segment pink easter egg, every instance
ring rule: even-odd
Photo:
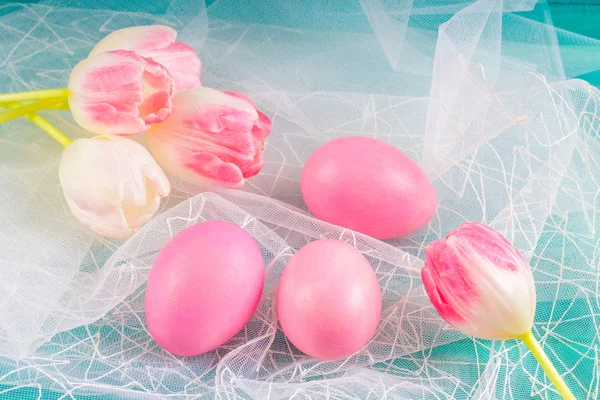
[[[381,293],[377,278],[370,264],[361,253],[349,244],[338,240],[325,239],[312,242],[299,250],[290,260],[283,272],[277,294],[277,313],[283,331],[290,341],[301,351],[317,359],[330,360],[344,358],[360,350],[372,338],[380,319],[382,304]]]
[[[372,138],[362,137],[343,137],[329,142],[318,148],[309,158],[302,172],[301,187],[304,200],[310,210],[318,219],[363,233],[378,239],[389,239],[410,234],[426,226],[436,212],[437,202],[435,190],[431,182],[419,166],[402,152],[393,146]]]
[[[150,334],[161,347],[173,354],[181,356],[193,356],[215,349],[236,335],[250,319],[259,303],[264,283],[264,264],[260,249],[251,236],[236,225],[219,221],[210,221],[191,226],[175,235],[160,252],[152,266],[147,284],[145,301],[146,319]]]

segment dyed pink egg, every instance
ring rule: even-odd
[[[264,266],[261,251],[251,236],[236,225],[219,221],[210,221],[191,226],[174,236],[159,253],[151,269],[147,285],[145,301],[146,318],[150,334],[161,347],[173,354],[181,356],[193,356],[215,349],[236,335],[250,319],[260,300],[264,283]]]
[[[304,200],[310,210],[318,219],[363,233],[378,239],[389,239],[410,234],[426,226],[436,212],[437,202],[435,190],[431,182],[419,166],[402,152],[393,146],[375,139],[364,137],[345,137],[330,141],[319,148],[311,155],[304,167],[301,180],[301,188]]]
[[[344,358],[360,350],[372,337],[379,323],[382,305],[381,293],[377,278],[370,264],[360,252],[345,242],[327,239],[312,242],[302,248],[291,258],[282,275],[277,294],[277,313],[283,331],[290,341],[301,351],[315,358],[327,360]]]

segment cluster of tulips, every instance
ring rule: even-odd
[[[0,103],[8,110],[0,114],[0,123],[19,117],[28,118],[64,146],[59,169],[59,178],[67,203],[74,216],[91,230],[104,236],[115,238],[128,238],[154,216],[160,204],[160,199],[170,193],[170,185],[164,170],[173,175],[194,183],[232,188],[242,188],[246,179],[257,174],[263,166],[265,139],[271,132],[271,121],[243,94],[203,87],[200,80],[201,62],[191,47],[176,40],[177,32],[170,27],[152,25],[126,28],[109,34],[94,47],[87,58],[76,65],[70,75],[67,88],[1,94]],[[45,109],[70,109],[74,120],[92,136],[73,141],[36,112]],[[125,136],[145,134],[150,152],[141,144]]]

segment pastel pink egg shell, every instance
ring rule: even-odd
[[[238,333],[250,319],[260,301],[264,283],[264,264],[260,249],[251,236],[236,225],[219,221],[210,221],[191,226],[175,235],[161,251],[153,264],[147,284],[145,303],[147,325],[152,336],[159,345],[172,354],[182,356],[193,356],[213,350],[226,342]]]
[[[336,139],[326,143],[320,147],[309,157],[302,172],[301,187],[304,200],[310,210],[318,219],[354,230],[382,240],[408,235],[426,226],[436,212],[437,202],[435,190],[431,182],[417,164],[394,146],[372,138],[354,136]]]
[[[301,351],[317,359],[330,360],[347,357],[358,351],[367,344],[375,332],[380,319],[382,304],[381,293],[377,278],[370,264],[362,254],[349,244],[338,240],[324,239],[312,242],[300,249],[290,260],[283,272],[277,294],[277,313],[283,331],[290,341]]]

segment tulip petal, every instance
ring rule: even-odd
[[[147,180],[145,187],[144,200],[141,204],[136,204],[129,209],[125,204],[123,208],[123,213],[129,225],[134,226],[141,226],[149,221],[157,211],[160,205],[160,198],[163,197],[159,195],[156,186],[154,186],[150,180]]]
[[[452,294],[448,301],[455,299],[462,304],[467,304],[475,302],[479,299],[479,294],[464,266],[460,263],[458,258],[451,248],[449,248],[445,240],[439,240],[430,244],[426,250],[427,262],[433,269],[438,278],[443,290]]]
[[[496,231],[482,224],[463,224],[459,230],[450,233],[449,236],[455,236],[461,243],[460,248],[466,249],[483,255],[492,263],[500,268],[515,271],[521,268],[529,268],[522,256],[506,238]]]
[[[121,238],[132,235],[143,224],[152,218],[160,204],[160,198],[168,195],[170,188],[166,177],[156,162],[144,147],[137,142],[114,135],[75,140],[64,149],[59,168],[59,178],[67,202],[74,216],[91,230],[108,237]]]
[[[264,164],[264,159],[263,155],[264,147],[265,146],[264,141],[260,141],[256,143],[259,148],[259,150],[255,152],[255,157],[252,164],[248,168],[244,170],[243,175],[246,179],[254,176],[258,174],[262,168]]]
[[[258,114],[258,119],[254,126],[253,125],[252,133],[256,139],[260,140],[264,139],[271,133],[272,129],[272,123],[270,119],[263,113],[258,110],[256,110]],[[234,97],[235,97],[248,103],[254,108],[254,104],[249,97],[242,93],[236,92],[222,92]]]
[[[69,102],[71,111],[76,122],[91,132],[102,132],[106,134],[140,133],[145,131],[149,128],[143,119],[136,117],[137,112],[131,113],[120,111],[114,106],[108,103],[93,104],[89,105],[82,101],[78,101],[78,95],[72,94]]]
[[[518,337],[531,329],[535,312],[535,288],[531,270],[517,250],[499,233],[481,224],[469,223],[449,233],[446,238],[432,243],[426,249],[427,260],[421,274],[426,291],[433,305],[447,322],[464,333],[487,339],[508,339]]]
[[[222,161],[221,159],[214,155],[209,153],[199,153],[188,159],[186,167],[198,174],[202,178],[216,183],[220,186],[230,188],[239,188],[243,186],[244,182],[244,178],[239,168],[234,164]]]
[[[141,171],[143,175],[147,178],[154,187],[156,191],[155,195],[160,198],[165,197],[169,195],[171,189],[169,180],[164,173],[160,168],[156,169],[156,162],[151,156],[150,154],[146,153],[147,155],[151,157],[151,161],[146,162],[145,161],[141,167]]]
[[[161,25],[149,25],[147,26],[135,26],[114,31],[99,41],[90,54],[91,55],[119,49],[132,50],[137,50],[145,48],[158,49],[166,47],[175,41],[177,34],[175,30],[167,26]]]
[[[148,128],[150,124],[159,122],[167,118],[170,114],[172,109],[171,100],[171,93],[164,91],[159,91],[144,99],[142,103],[138,107],[140,118],[142,118]]]
[[[85,205],[81,205],[72,199],[66,199],[72,213],[81,223],[93,231],[103,236],[120,239],[129,237],[135,232],[129,225],[122,209],[118,208],[114,208],[95,213],[91,212]]]
[[[250,101],[243,95],[232,95],[208,88],[201,88],[175,94],[173,102],[173,114],[166,120],[153,126],[148,135],[148,146],[159,163],[169,172],[191,182],[237,188],[243,186],[245,179],[257,174],[264,164],[263,157],[265,146],[264,138],[270,133],[271,124],[267,117],[255,109]]]
[[[141,54],[146,57],[150,58],[164,66],[171,74],[175,80],[177,90],[183,91],[203,86],[200,80],[201,68],[201,64],[199,59],[193,48],[182,43],[178,42],[174,42],[167,47],[152,51],[148,50],[139,50]]]
[[[425,289],[431,302],[442,318],[451,325],[462,324],[466,321],[456,312],[452,306],[447,303],[445,298],[438,288],[436,282],[432,275],[432,270],[426,264],[421,271],[421,276],[423,283]]]
[[[81,62],[73,69],[69,81],[69,103],[74,119],[82,126],[93,133],[114,134],[136,134],[146,131],[152,123],[160,122],[168,117],[172,111],[172,97],[174,93],[174,81],[168,71],[162,66],[154,61],[145,59],[134,52],[121,50],[102,53]]]
[[[252,103],[250,102],[214,89],[203,88],[192,91],[187,91],[186,94],[193,96],[194,104],[193,110],[188,110],[185,121],[189,125],[197,129],[208,132],[217,133],[226,130],[247,132],[251,131],[258,120],[258,114]],[[198,94],[197,98],[194,94]],[[179,98],[183,98],[182,94]]]
[[[144,57],[149,58],[162,65],[169,71],[175,80],[177,90],[183,91],[201,86],[200,80],[201,64],[197,55],[191,47],[176,41],[177,32],[170,27],[159,25],[151,25],[126,28],[111,33],[98,43],[91,52],[90,56],[109,51],[121,49],[134,51]]]
[[[272,131],[272,123],[270,119],[266,115],[261,112],[257,110],[258,112],[258,120],[252,130],[252,133],[256,139],[261,140],[265,139]]]

